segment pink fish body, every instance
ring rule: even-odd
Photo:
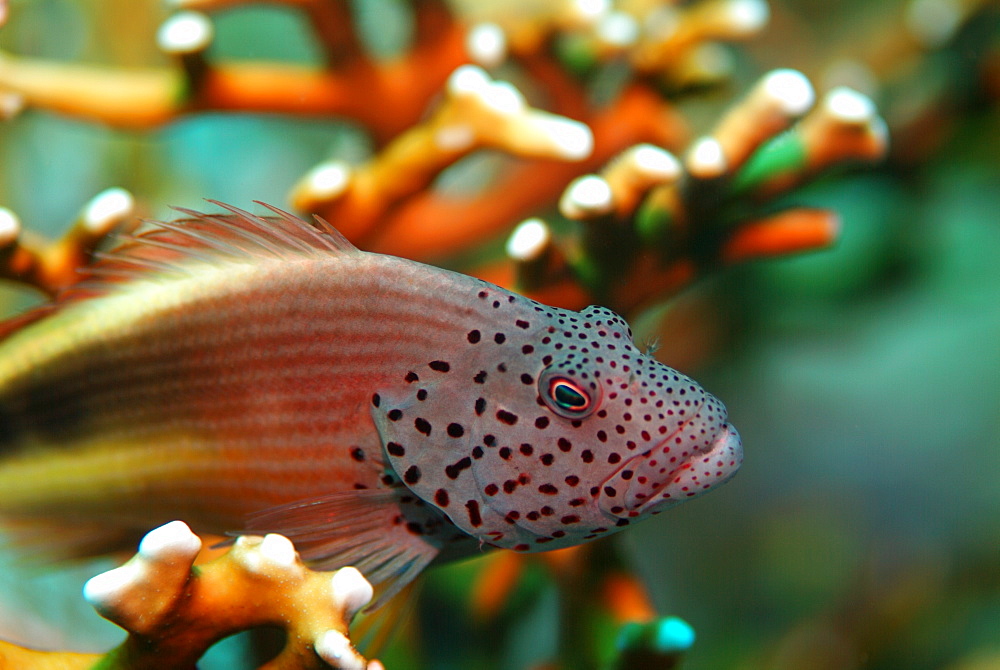
[[[593,306],[579,313],[548,307],[474,278],[397,258],[358,251],[323,221],[314,226],[284,213],[266,220],[231,207],[225,217],[198,214],[133,238],[102,259],[82,282],[0,344],[0,515],[26,535],[58,525],[78,531],[45,536],[50,548],[76,553],[95,551],[177,517],[203,532],[280,532],[289,536],[307,559],[324,568],[352,564],[394,593],[436,558],[473,553],[481,544],[527,552],[565,547],[603,536],[726,482],[742,463],[742,447],[721,403],[694,382],[636,349],[625,321],[607,309]]]

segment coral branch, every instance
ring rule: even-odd
[[[615,670],[633,670],[641,668],[655,668],[666,670],[677,667],[684,652],[688,651],[695,641],[695,634],[690,625],[676,617],[666,617],[647,623],[633,623],[623,626],[619,633],[616,646],[620,654],[611,667]]]
[[[754,151],[767,140],[788,128],[795,119],[807,111],[813,105],[814,97],[812,86],[802,74],[791,70],[777,70],[763,77],[744,99],[732,107],[712,133],[722,152],[727,170],[738,170]]]
[[[161,27],[157,36],[157,42],[161,50],[179,61],[186,83],[186,88],[192,91],[199,89],[209,67],[204,54],[214,38],[214,29],[208,17],[198,12],[188,11],[176,14],[168,19]]]
[[[390,213],[379,233],[370,243],[372,250],[419,259],[432,259],[454,253],[474,243],[507,230],[511,221],[522,220],[555,201],[569,182],[580,173],[597,169],[621,151],[634,144],[644,142],[670,147],[680,145],[687,136],[686,124],[673,108],[645,87],[634,86],[627,89],[610,105],[586,120],[594,136],[594,149],[589,159],[575,163],[538,162],[517,166],[492,184],[489,191],[463,198],[451,197],[432,192],[424,192],[410,199],[397,210]],[[433,227],[423,224],[433,220]]]
[[[838,88],[829,93],[815,112],[806,117],[801,125],[800,132],[806,151],[806,162],[809,169],[815,173],[836,163],[852,160],[871,162],[882,158],[887,148],[888,132],[884,122],[878,115],[874,104],[865,96],[846,88]]]
[[[35,652],[0,643],[0,666],[12,668],[81,668],[98,666],[110,670],[141,670],[147,668],[192,668],[212,643],[237,632],[263,626],[279,626],[287,632],[285,647],[260,670],[385,670],[380,663],[363,659],[352,646],[346,632],[354,615],[372,599],[373,588],[355,568],[346,567],[332,573],[312,572],[303,565],[289,540],[279,535],[240,537],[228,552],[207,564],[192,567],[203,543],[181,521],[174,521],[145,535],[137,554],[125,565],[92,578],[84,587],[84,596],[101,615],[128,630],[129,637],[107,655]]]
[[[421,3],[418,20],[429,25],[434,39],[421,39],[405,59],[377,65],[361,55],[355,43],[329,42],[344,37],[346,12],[341,3],[302,0],[328,47],[328,57],[340,66],[337,70],[278,64],[219,64],[208,61],[205,52],[212,39],[211,23],[203,14],[186,10],[167,19],[157,37],[161,48],[180,62],[180,67],[141,70],[101,68],[0,54],[0,88],[6,96],[16,95],[25,105],[44,108],[75,117],[125,128],[145,128],[164,124],[188,113],[204,110],[240,110],[314,116],[345,116],[365,123],[378,144],[386,141],[417,120],[449,74],[467,60],[463,30],[429,2]],[[225,2],[180,2],[188,8],[216,9]]]
[[[559,249],[555,247],[551,231],[545,222],[537,218],[531,218],[519,224],[508,239],[505,248],[508,256],[515,265],[516,286],[526,291],[551,282],[553,275],[565,269],[565,261]]]
[[[619,217],[624,217],[634,212],[640,202],[653,187],[674,184],[681,177],[681,167],[676,158],[669,152],[649,144],[639,144],[627,149],[609,163],[601,172],[599,176],[589,175],[576,179],[568,186],[560,200],[560,211],[566,218],[581,220],[592,216],[612,213]]]
[[[616,620],[620,622],[639,622],[644,623],[654,619],[656,613],[645,586],[635,576],[625,572],[612,572],[605,576],[602,586],[602,599]]]
[[[26,106],[40,107],[78,118],[105,123],[116,126],[136,128],[157,125],[174,118],[178,111],[177,100],[184,80],[180,73],[166,69],[153,69],[137,72],[61,63],[0,54],[0,88],[20,96]]]
[[[705,271],[755,258],[787,254],[829,246],[839,233],[839,222],[832,212],[802,208],[754,218],[751,207],[799,185],[831,166],[850,160],[876,160],[886,149],[885,127],[868,98],[844,88],[832,91],[790,131],[785,131],[813,104],[813,89],[800,73],[780,69],[764,76],[745,98],[732,107],[710,134],[691,143],[681,164],[668,151],[654,146],[632,146],[598,172],[577,178],[566,187],[558,204],[563,216],[583,223],[575,249],[567,255],[569,268],[543,267],[547,253],[508,253],[516,269],[518,287],[537,295],[552,289],[566,299],[567,274],[588,291],[582,302],[605,302],[627,313],[651,300],[672,294]],[[546,248],[558,246],[547,240]]]
[[[873,162],[882,158],[888,149],[888,133],[885,123],[878,115],[874,105],[866,96],[846,88],[838,88],[827,94],[818,106],[787,134],[778,137],[766,144],[747,162],[734,181],[733,189],[737,194],[752,191],[759,197],[774,197],[797,187],[833,165],[850,162]]]
[[[713,40],[744,39],[755,34],[764,27],[770,17],[767,4],[761,0],[710,0],[682,9],[667,5],[654,10],[646,20],[647,27],[643,37],[634,50],[631,60],[638,71],[651,72],[666,70],[677,65],[680,58],[700,46]]]
[[[75,282],[78,277],[77,270],[87,264],[93,250],[115,229],[132,216],[134,203],[131,194],[121,189],[115,188],[102,192],[87,204],[67,233],[57,241],[46,245],[37,243],[22,236],[19,218],[8,210],[0,210],[0,276],[32,286],[50,295]]]
[[[102,654],[65,652],[49,652],[23,648],[0,639],[0,666],[6,670],[89,670],[96,667],[102,658]]]
[[[188,78],[182,70],[164,68],[136,71],[67,64],[3,55],[0,59],[0,88],[21,97],[27,106],[40,107],[78,118],[124,128],[146,128],[164,124],[192,111],[211,110],[238,110],[310,116],[341,116],[356,119],[368,125],[376,141],[383,141],[409,126],[422,112],[430,96],[438,90],[447,73],[438,73],[433,69],[424,72],[408,87],[401,87],[397,77],[415,76],[400,66],[387,66],[372,77],[368,71],[361,73],[354,69],[335,73],[302,66],[275,64],[241,64],[213,65],[205,71],[194,98],[188,96]],[[393,99],[393,105],[384,104],[387,99]]]
[[[723,246],[720,256],[725,264],[734,264],[753,259],[778,256],[827,247],[837,239],[840,229],[840,219],[834,212],[818,209],[796,208],[760,220],[743,223]]]
[[[317,211],[330,220],[339,222],[343,233],[351,239],[364,242],[384,213],[400,201],[425,189],[441,170],[473,151],[485,147],[496,148],[517,156],[579,162],[590,154],[593,142],[590,130],[581,123],[528,107],[520,93],[511,84],[490,81],[485,72],[474,66],[463,66],[449,78],[444,102],[429,120],[408,130],[365,165],[353,170],[337,164],[326,164],[311,172],[293,189],[292,202],[299,209]]]

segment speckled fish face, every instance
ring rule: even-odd
[[[492,306],[489,330],[480,328],[461,333],[464,341],[447,360],[429,362],[407,393],[380,399],[373,412],[393,467],[413,491],[445,512],[458,527],[487,543],[520,551],[552,549],[591,540],[700,494],[730,479],[742,461],[742,444],[721,403],[688,378],[637,350],[626,322],[609,310],[593,306],[580,313],[559,311],[519,297],[511,301],[503,291],[480,291],[481,300]]]

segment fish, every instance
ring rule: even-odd
[[[57,299],[0,327],[0,518],[19,542],[61,555],[84,556],[108,551],[169,520],[182,519],[200,534],[281,533],[291,539],[304,559],[321,570],[354,565],[389,598],[432,563],[470,556],[489,548],[534,552],[574,546],[615,532],[729,481],[743,462],[742,444],[723,404],[694,381],[639,350],[626,321],[609,309],[594,305],[579,312],[550,307],[479,279],[401,258],[360,251],[320,217],[311,223],[269,205],[266,217],[211,200],[223,213],[183,210],[176,221],[157,221],[97,257]]]

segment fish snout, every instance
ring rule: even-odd
[[[715,400],[715,405],[703,417],[701,412],[682,425],[680,429],[649,451],[629,459],[602,486],[599,502],[601,510],[616,517],[631,518],[650,513],[655,514],[685,500],[696,497],[728,481],[738,471],[743,459],[742,441],[735,427],[726,421],[726,410]]]

